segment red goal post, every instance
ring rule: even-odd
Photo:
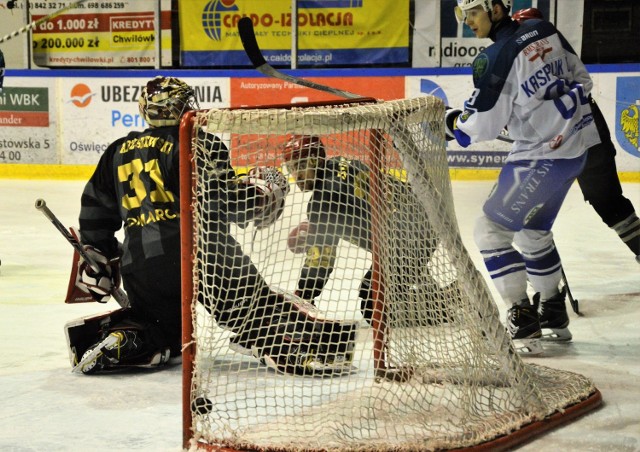
[[[430,450],[438,449],[503,450],[589,411],[600,403],[600,394],[589,379],[576,374],[524,363],[515,353],[488,288],[469,257],[458,232],[446,156],[443,125],[444,105],[438,98],[428,97],[381,102],[370,99],[190,112],[182,118],[180,134],[183,309],[183,447],[215,450]],[[366,165],[356,178],[345,174],[368,211],[357,222],[364,230],[350,226],[331,256],[336,266],[315,305],[323,318],[339,323],[359,322],[345,370],[321,375],[279,373],[266,365],[269,361],[254,348],[247,356],[230,347],[240,332],[231,330],[202,305],[211,294],[210,264],[229,248],[215,242],[219,225],[212,225],[207,200],[216,198],[206,172],[193,163],[217,159],[214,143],[197,132],[204,129],[220,138],[229,146],[231,164],[240,173],[257,166],[274,166],[288,176],[291,188],[286,196],[284,213],[266,230],[229,226],[230,233],[270,286],[289,294],[294,292],[305,259],[287,250],[287,235],[304,217],[310,196],[297,189],[282,159],[283,146],[292,135],[314,135],[322,140],[328,158],[345,171],[355,160]],[[372,268],[370,305],[359,303],[364,272]],[[216,284],[237,288],[238,280],[219,280]],[[355,205],[346,203],[341,212],[348,218]],[[266,342],[279,340],[277,335],[265,337]],[[345,192],[328,193],[338,199]]]

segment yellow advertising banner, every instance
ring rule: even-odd
[[[32,42],[33,60],[36,65],[46,67],[156,67],[156,9],[157,1],[153,0],[129,0],[127,1],[90,1],[82,3],[40,24],[33,31]],[[162,64],[171,66],[171,16],[170,1],[162,0],[159,20],[161,31]],[[32,2],[31,6],[32,20],[37,21],[74,2],[68,0],[63,2]]]
[[[297,2],[297,45],[298,65],[323,66],[385,64],[400,64],[408,62],[409,52],[409,0],[378,0],[374,1],[354,0],[302,0]],[[191,0],[180,2],[181,58],[182,66],[250,66],[250,62],[244,53],[237,29],[238,20],[246,16],[252,19],[258,42],[267,61],[274,66],[290,66],[292,39],[292,23],[291,0]]]

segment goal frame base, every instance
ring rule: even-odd
[[[539,437],[573,421],[601,407],[602,403],[602,396],[599,390],[596,389],[588,398],[575,404],[565,408],[563,412],[558,411],[545,419],[527,424],[523,426],[511,434],[505,436],[501,436],[486,442],[471,447],[450,449],[451,451],[480,452],[499,452],[509,450],[517,446],[521,446]],[[230,448],[223,446],[214,446],[203,443],[198,443],[192,444],[188,443],[183,445],[187,449],[194,447],[201,450],[220,452],[249,452],[256,449],[249,448],[243,449]],[[280,449],[268,449],[268,451],[276,452]]]

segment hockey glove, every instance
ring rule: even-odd
[[[308,244],[312,242],[312,236],[310,235],[311,229],[310,224],[308,220],[303,220],[294,228],[289,233],[287,242],[288,248],[292,253],[297,254],[306,253],[307,249],[309,245]]]
[[[91,295],[95,301],[102,303],[106,303],[109,299],[113,290],[119,286],[120,280],[119,259],[109,261],[106,256],[97,249],[91,246],[85,246],[85,251],[98,266],[100,271],[95,271],[81,256],[79,261],[78,276],[79,280],[75,283],[78,287]]]
[[[252,208],[253,215],[247,215],[253,218],[255,227],[259,229],[263,229],[273,224],[282,215],[285,204],[285,199],[289,191],[289,185],[286,177],[277,168],[264,166],[252,168],[246,177],[241,179],[241,185],[245,186],[246,193],[255,193],[252,203],[247,200],[247,204],[253,204]]]
[[[445,130],[446,140],[450,141],[455,139],[454,131],[455,123],[458,117],[462,112],[460,109],[447,108],[445,115]]]
[[[462,111],[458,109],[448,109],[445,113],[445,133],[447,141],[455,139],[461,146],[467,148],[470,144],[470,138],[467,134],[460,130],[457,126],[457,122],[459,117],[462,113]]]

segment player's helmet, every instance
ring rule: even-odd
[[[310,135],[294,135],[285,146],[283,155],[285,162],[295,162],[303,158],[316,157],[325,158],[326,154],[324,146],[322,142],[318,136]]]
[[[512,0],[457,0],[457,5],[455,8],[455,14],[458,21],[461,22],[465,21],[466,17],[465,11],[467,11],[478,6],[482,6],[485,11],[490,12],[493,4],[500,3],[502,4],[507,12],[510,11],[512,4]]]
[[[153,127],[171,126],[178,125],[181,117],[184,112],[199,108],[198,104],[194,96],[194,90],[187,84],[181,80],[173,77],[157,76],[149,81],[143,90],[139,100],[139,109],[141,114],[147,123]]]
[[[520,23],[530,19],[545,19],[542,13],[539,9],[535,8],[527,8],[525,9],[521,9],[513,13],[512,18]]]

